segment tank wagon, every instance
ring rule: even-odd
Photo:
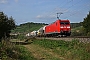
[[[59,20],[61,19],[57,20],[54,22],[50,24],[40,28],[37,32],[37,36],[61,36],[59,35],[63,36],[61,35],[70,36],[71,34],[71,30],[70,21],[68,20]]]
[[[37,36],[37,31],[32,31],[30,34],[30,36]]]
[[[42,27],[37,31],[37,36],[45,36],[45,28],[46,26]]]

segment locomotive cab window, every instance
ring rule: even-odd
[[[70,22],[65,22],[66,25],[70,24],[68,23]]]
[[[59,24],[64,24],[68,25],[70,23],[68,22],[62,22]]]

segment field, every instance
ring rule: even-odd
[[[4,42],[0,42],[0,60],[36,60],[31,54],[24,46],[20,45],[16,45],[11,43],[12,42],[2,41]]]
[[[12,41],[16,43],[17,42],[19,43],[17,44],[13,44],[9,42],[4,42],[0,43],[0,54],[1,52],[0,57],[0,59],[5,60],[90,60],[90,41],[89,43],[79,42],[79,41],[74,39],[74,40],[71,41],[57,40],[41,39],[37,39],[34,38],[30,39],[24,44],[22,44],[16,40],[16,42],[14,41]]]
[[[42,39],[32,39],[28,40],[28,42],[30,44],[19,45],[22,46],[27,50],[27,51],[31,53],[31,57],[32,56],[37,60],[90,60],[90,43],[86,43],[80,42],[77,40],[68,41],[58,40],[59,41],[54,40]],[[27,59],[28,60],[28,56]]]
[[[39,23],[27,22],[29,23],[20,24],[20,25],[15,28],[17,29],[12,30],[12,33],[29,33],[29,32],[37,30],[43,26],[48,25],[43,23]]]
[[[70,41],[66,41],[60,40],[62,41],[57,41],[42,39],[44,40],[33,40],[33,42],[32,43],[28,45],[24,45],[32,54],[33,56],[39,60],[41,59],[42,60],[90,60],[90,43],[83,43],[81,42],[80,44],[80,42],[76,40]]]

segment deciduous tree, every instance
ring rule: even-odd
[[[10,35],[11,30],[15,28],[15,23],[13,18],[12,17],[8,18],[7,15],[6,15],[2,12],[0,12],[0,39],[5,38],[9,37]],[[0,40],[0,41],[1,41],[2,40]]]
[[[85,17],[83,23],[83,27],[84,27],[87,34],[88,35],[90,36],[90,11],[89,14],[88,13],[86,19]]]

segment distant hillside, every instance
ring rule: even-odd
[[[71,23],[71,28],[74,28],[82,26],[82,22],[78,23]]]
[[[37,30],[43,26],[48,25],[44,23],[39,23],[27,22],[29,23],[20,24],[20,25],[16,27],[17,28],[13,30],[12,33],[27,33],[32,31]]]
[[[71,23],[71,36],[86,36],[86,35],[83,25],[82,27],[82,22],[78,23]]]
[[[72,28],[71,31],[71,36],[85,36],[86,33],[85,32],[83,26],[78,26],[80,27]]]
[[[14,33],[27,33],[32,31],[37,30],[42,27],[48,24],[43,23],[39,23],[27,22],[29,23],[20,24],[20,25],[16,27],[16,29],[11,32]],[[71,23],[71,27],[72,29],[78,27],[82,26],[81,23]]]

